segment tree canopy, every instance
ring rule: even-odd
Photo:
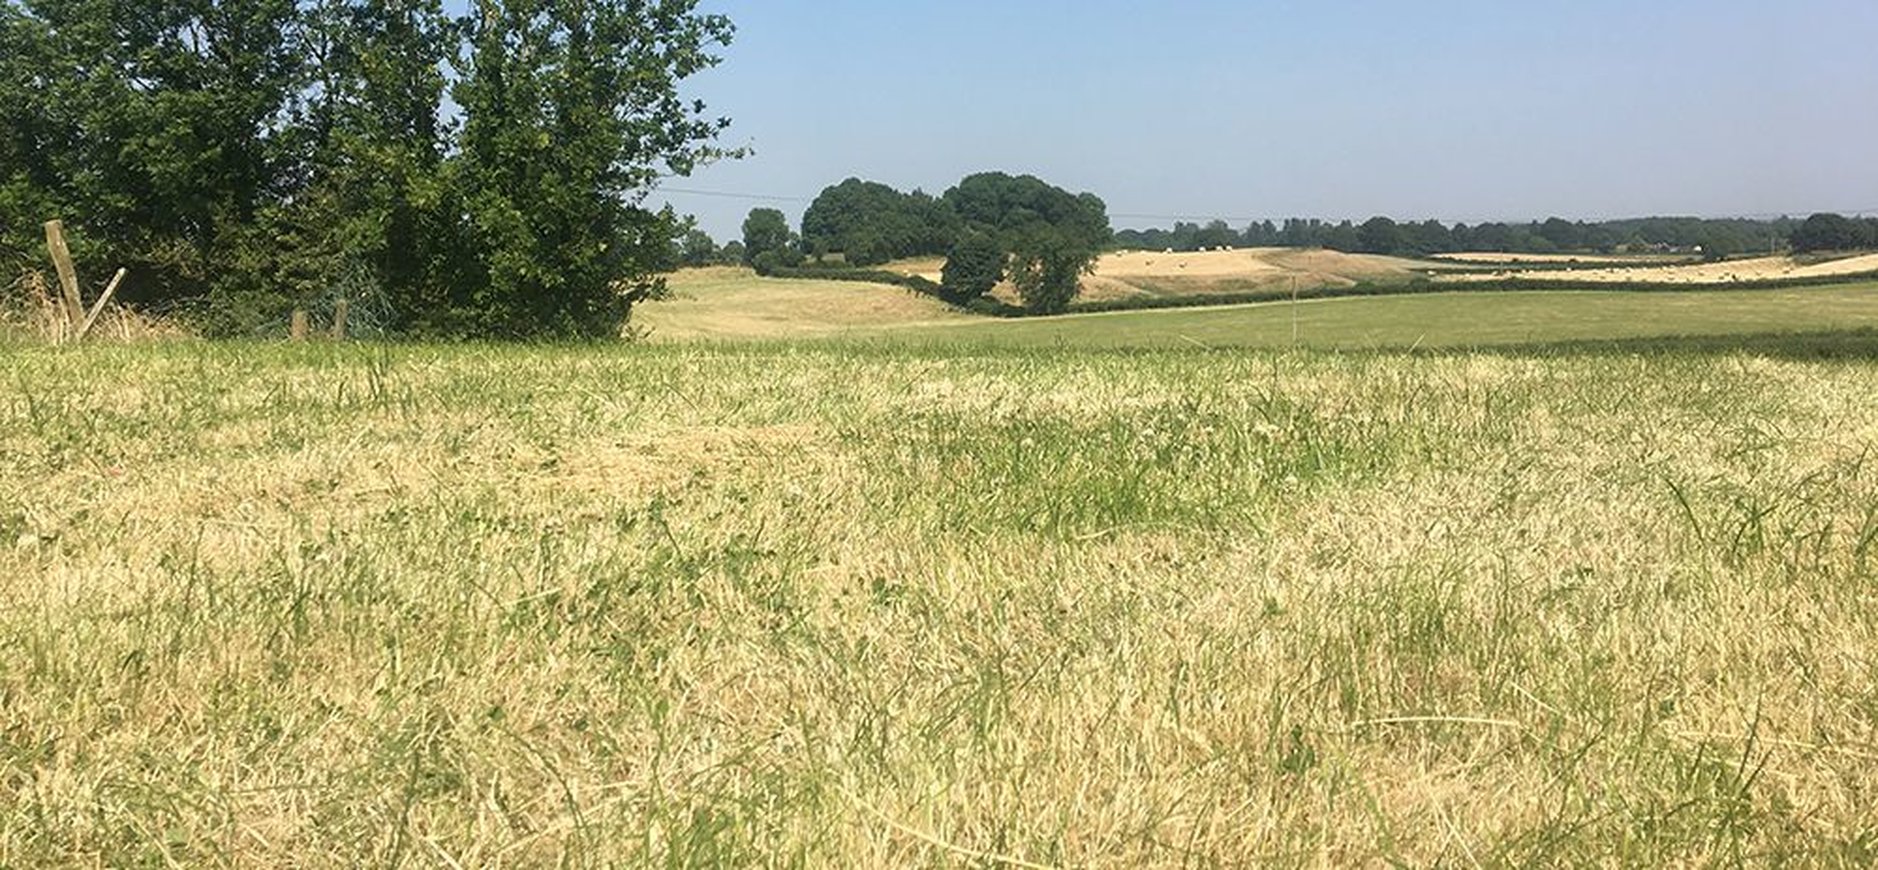
[[[786,217],[780,210],[772,208],[757,208],[750,211],[742,225],[743,255],[746,263],[754,265],[763,255],[780,253],[791,248],[795,239]]]
[[[757,209],[745,225],[745,242],[752,262],[761,274],[792,265],[786,258],[840,253],[848,266],[871,266],[897,258],[944,254],[942,291],[955,301],[968,301],[989,292],[1008,273],[1028,307],[1038,311],[1060,311],[1079,293],[1081,277],[1113,239],[1104,202],[1092,193],[1074,194],[1034,177],[984,171],[967,177],[937,199],[917,190],[904,194],[884,184],[851,178],[823,190],[804,214],[801,246],[787,244],[787,220],[775,210]],[[779,253],[764,259],[770,249]]]
[[[466,15],[451,18],[438,0],[12,0],[0,4],[0,260],[36,262],[40,221],[63,218],[85,271],[132,270],[123,294],[134,303],[197,311],[212,331],[244,333],[284,324],[288,309],[344,299],[391,331],[512,337],[615,334],[633,302],[656,292],[683,225],[670,211],[644,207],[651,183],[732,153],[712,144],[727,123],[680,96],[679,84],[718,61],[713,52],[732,38],[728,19],[695,12],[696,0],[477,0]]]
[[[859,266],[877,265],[893,259],[944,254],[958,235],[958,220],[945,204],[919,190],[904,194],[884,184],[852,178],[825,189],[808,208],[801,221],[804,245],[811,254],[841,253],[849,264]]]
[[[986,234],[974,232],[964,235],[949,251],[943,267],[941,284],[948,297],[958,303],[979,298],[990,292],[1005,276],[1008,253],[998,241]]]
[[[1092,249],[1106,248],[1112,238],[1105,203],[1092,193],[1072,194],[1030,175],[1014,176],[999,172],[985,172],[969,176],[944,194],[944,200],[967,228],[1010,240],[1046,226],[1072,243]]]
[[[1033,177],[989,172],[969,176],[944,194],[944,199],[968,230],[996,240],[1009,256],[1009,272],[1027,308],[1043,313],[1062,312],[1080,291],[1080,277],[1089,272],[1096,258],[1113,241],[1105,203],[1092,193],[1074,194]]]
[[[1801,252],[1853,250],[1878,246],[1878,223],[1857,220],[1834,213],[1813,214],[1792,232],[1792,243],[1795,250]]]
[[[720,262],[721,250],[711,236],[703,230],[694,227],[687,230],[677,242],[677,258],[680,265],[688,267],[699,267],[713,265]]]

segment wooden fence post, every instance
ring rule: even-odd
[[[303,342],[307,339],[309,321],[307,312],[303,309],[296,309],[292,312],[290,330],[290,340],[297,342]]]
[[[347,325],[349,310],[349,300],[341,299],[336,302],[334,319],[331,331],[331,338],[336,341],[344,341],[347,334]]]
[[[86,337],[127,275],[127,269],[119,268],[114,276],[78,329],[74,339],[81,341]]]
[[[62,221],[56,219],[47,222],[44,226],[49,251],[62,288],[64,307],[66,318],[66,335],[76,334],[85,318],[76,271],[63,232]]]

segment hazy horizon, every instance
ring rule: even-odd
[[[1654,215],[1745,216],[1878,211],[1878,114],[1869,107],[1878,72],[1878,5],[1864,0],[1801,0],[1777,8],[1732,0],[1636,5],[1603,0],[1568,4],[1197,2],[1143,6],[1112,2],[822,2],[811,8],[737,0],[708,0],[701,9],[730,15],[739,31],[721,66],[689,82],[685,91],[734,121],[723,144],[755,148],[747,160],[714,165],[666,187],[736,195],[661,194],[720,240],[732,238],[750,207],[773,204],[795,220],[821,188],[851,176],[940,193],[967,173],[990,169],[1036,174],[1058,185],[1103,196],[1118,228],[1170,225],[1174,220],[1391,217],[1451,221],[1620,218]]]

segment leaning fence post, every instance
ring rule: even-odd
[[[296,309],[292,312],[290,324],[290,340],[297,342],[302,342],[306,340],[308,332],[308,313],[303,309]]]
[[[53,219],[44,225],[48,248],[62,288],[66,323],[65,335],[74,335],[83,323],[85,315],[76,272],[63,231],[62,220]]]
[[[100,296],[76,332],[76,340],[81,341],[86,337],[127,275],[127,269],[119,268],[112,280]]]
[[[336,341],[342,341],[346,339],[349,308],[349,300],[341,299],[336,301],[334,319],[331,331],[331,338]]]

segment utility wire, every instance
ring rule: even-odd
[[[788,202],[811,202],[811,198],[801,197],[704,190],[661,186],[657,188],[657,192],[707,197],[759,201]]]
[[[1109,217],[1114,218],[1138,220],[1159,220],[1183,222],[1190,221],[1211,221],[1216,220],[1232,223],[1253,223],[1269,220],[1278,221],[1273,218],[1236,217],[1228,216],[1187,214],[1181,215],[1159,214],[1121,213],[1110,213]]]
[[[661,186],[655,189],[660,193],[751,201],[801,203],[813,202],[813,198],[806,197]],[[1218,220],[1230,223],[1255,223],[1269,220],[1275,223],[1280,219],[1273,217],[1238,217],[1213,214],[1164,214],[1111,212],[1108,217],[1116,219],[1178,221],[1209,221]],[[1725,220],[1730,219],[1769,220],[1816,212],[1798,211],[1729,215],[1720,217],[1698,216],[1700,220]],[[1852,216],[1878,215],[1878,207],[1853,210],[1839,210],[1834,213]],[[1619,220],[1633,220],[1639,218],[1591,219],[1588,223],[1601,223]],[[1497,223],[1524,223],[1524,221],[1482,221]]]

